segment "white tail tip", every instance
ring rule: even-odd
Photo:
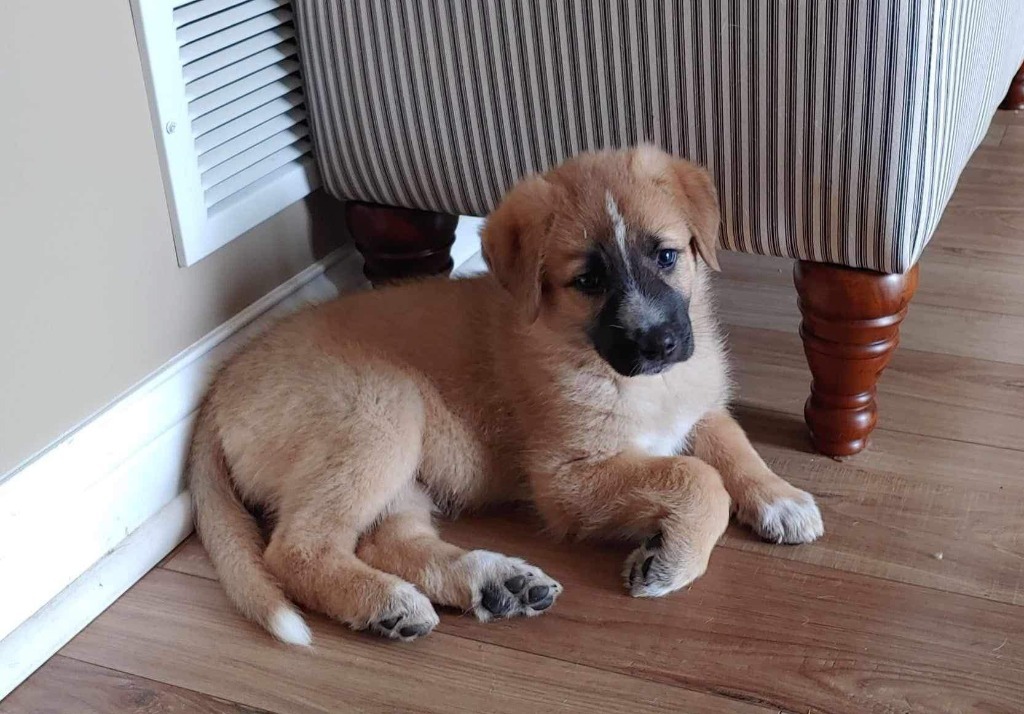
[[[289,608],[281,607],[271,619],[268,628],[273,635],[283,642],[288,644],[306,647],[312,646],[312,635],[301,615]]]

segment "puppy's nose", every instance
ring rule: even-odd
[[[645,331],[639,336],[637,343],[639,350],[644,357],[650,360],[664,360],[672,357],[679,350],[680,337],[675,329],[668,325],[660,325]]]

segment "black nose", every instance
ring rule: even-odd
[[[643,357],[649,360],[664,360],[672,358],[678,350],[681,340],[681,336],[673,326],[667,325],[661,325],[649,329],[640,334],[637,340],[638,348]]]

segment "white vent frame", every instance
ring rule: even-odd
[[[290,0],[131,0],[179,266],[188,267],[319,187],[320,180],[313,157],[305,101],[294,36],[289,38],[292,8]],[[275,97],[242,114],[231,127],[203,120],[212,114],[190,115],[190,93],[193,114],[210,110],[210,103],[201,100],[218,94],[202,84],[202,79],[218,73],[205,71],[186,83],[186,71],[191,61],[202,60],[208,50],[203,41],[215,46],[228,58],[231,47],[237,50],[238,59],[219,62],[221,78],[236,76],[226,84],[236,91],[226,93],[256,102],[269,95]],[[221,26],[220,35],[201,35],[193,40],[193,59],[185,49],[193,35],[178,32],[197,16],[209,26]],[[249,150],[231,153],[261,133],[267,136]],[[214,135],[218,143],[202,148],[202,138]],[[244,138],[232,132],[241,124],[249,127]],[[248,71],[260,62],[266,62],[262,69],[248,75]],[[245,41],[229,44],[235,37],[232,32]],[[228,130],[216,136],[219,125]]]

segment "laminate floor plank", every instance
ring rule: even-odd
[[[686,591],[662,599],[636,600],[625,595],[618,572],[629,548],[606,545],[553,543],[537,534],[537,524],[526,511],[464,519],[445,525],[445,536],[457,544],[507,552],[535,562],[566,585],[565,593],[551,612],[533,620],[482,624],[467,616],[445,613],[438,632],[672,685],[719,693],[789,711],[889,712],[898,704],[909,712],[1019,712],[1024,705],[1024,684],[1018,673],[1024,662],[1024,611],[1019,607],[797,561],[735,545],[747,535],[735,530],[713,556],[709,572]],[[184,567],[208,577],[212,574],[198,549],[187,566],[181,556],[168,567]]]
[[[17,689],[0,703],[0,714],[111,714],[115,712],[138,714],[266,714],[264,710],[210,697],[191,690],[176,687],[58,655],[48,661]]]
[[[1024,684],[1019,675],[1024,657],[1024,612],[1019,607],[723,547],[713,555],[709,572],[685,592],[667,598],[637,602],[624,594],[617,574],[628,549],[551,543],[536,536],[517,518],[490,518],[480,523],[458,521],[447,530],[453,541],[494,549],[501,548],[537,562],[566,585],[565,599],[553,610],[543,644],[512,623],[493,629],[464,617],[445,620],[444,631],[529,651],[540,648],[553,656],[604,668],[614,668],[657,681],[676,682],[746,697],[791,711],[863,712],[1019,712],[1024,710]]]
[[[520,712],[533,709],[548,712],[657,712],[671,710],[704,713],[767,714],[771,711],[750,703],[608,671],[437,632],[409,646],[390,642],[314,617],[315,649],[306,651],[279,644],[236,613],[217,582],[160,568],[149,573],[61,651],[73,658],[211,696],[283,714],[294,712]],[[544,640],[549,630],[542,617],[517,624]]]

